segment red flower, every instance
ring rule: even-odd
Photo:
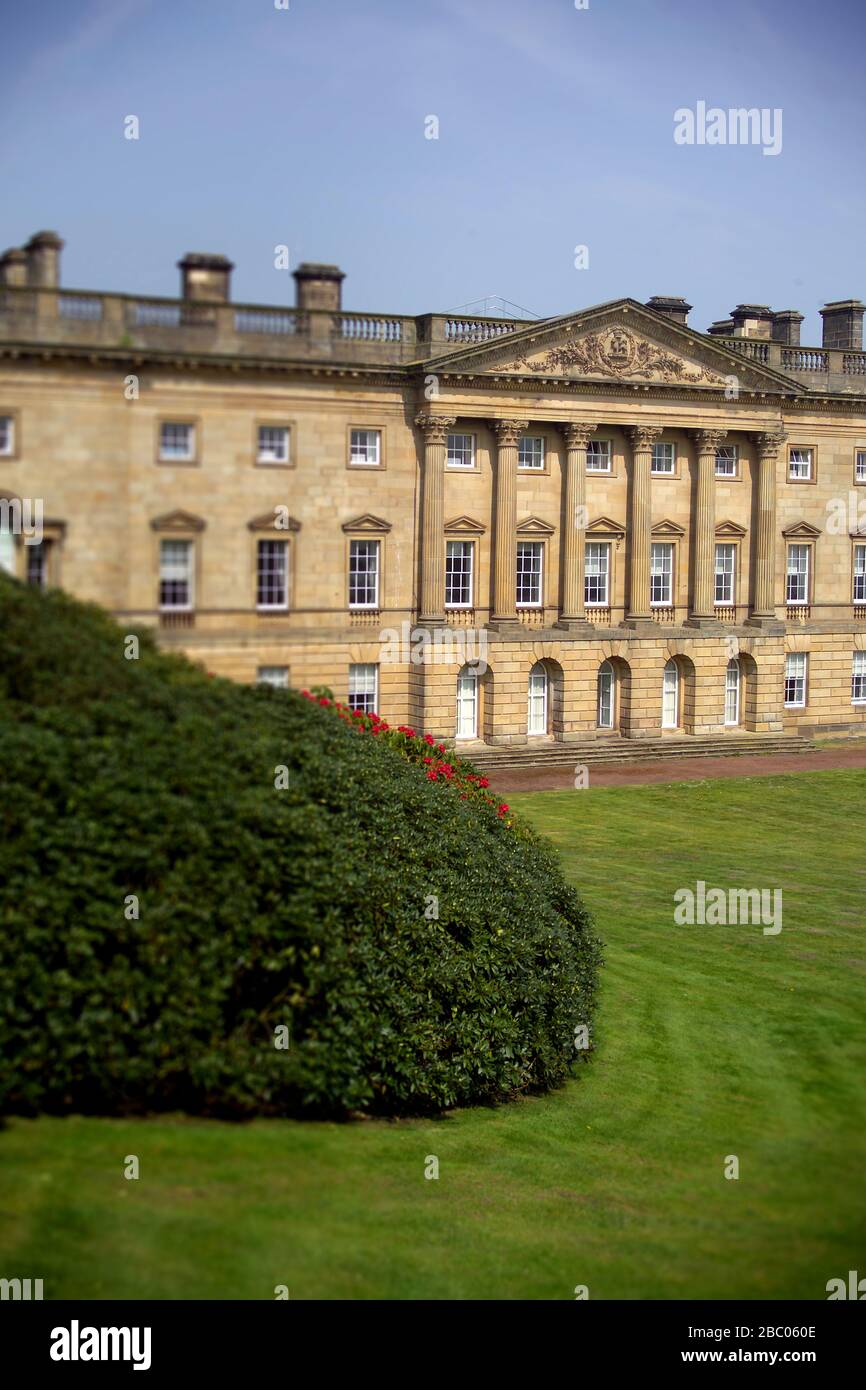
[[[478,785],[482,788],[487,788],[489,785],[489,779],[485,777],[478,777]]]
[[[426,774],[427,778],[436,782],[437,778],[437,772],[433,769],[429,769]]]
[[[508,812],[509,808],[508,804],[501,803],[498,809],[498,813],[501,818]]]
[[[441,743],[438,746],[438,751],[444,755],[445,751],[445,745]]]
[[[331,706],[331,701],[327,697],[323,696],[319,698],[318,703],[322,706]]]
[[[428,733],[424,735],[424,740],[428,745],[433,746],[435,742],[433,736]]]

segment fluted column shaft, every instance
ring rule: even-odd
[[[422,621],[442,621],[444,616],[444,475],[448,430],[455,424],[455,418],[420,412],[415,418],[415,423],[424,435],[424,453],[422,497],[421,556],[421,596],[420,617]]]
[[[585,581],[586,475],[587,443],[597,427],[593,424],[581,423],[568,423],[560,427],[566,443],[566,463],[564,485],[564,515],[561,616],[563,622],[585,622]]]
[[[630,571],[628,620],[646,621],[651,618],[650,603],[651,488],[651,469],[652,445],[663,432],[661,427],[638,425],[629,428],[627,432],[631,442],[633,462],[631,505],[629,523]]]
[[[714,621],[715,613],[715,472],[717,450],[727,435],[725,430],[699,429],[692,433],[696,443],[698,468],[695,511],[693,519],[692,542],[694,551],[693,589],[690,610],[693,618],[704,621]]]
[[[494,578],[494,592],[493,621],[516,621],[516,480],[519,437],[525,427],[524,421],[498,420],[490,423],[497,439]]]
[[[776,472],[778,455],[786,440],[787,435],[776,433],[763,433],[756,436],[759,460],[756,542],[755,587],[752,616],[759,619],[775,619],[776,505]]]

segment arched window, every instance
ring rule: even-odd
[[[613,728],[614,720],[615,692],[615,674],[611,662],[605,660],[599,668],[597,682],[597,727],[606,729]]]
[[[456,736],[460,738],[476,738],[478,723],[478,672],[465,665],[459,673],[457,679],[457,703]]]
[[[675,659],[669,659],[664,668],[663,685],[662,728],[677,728],[679,723],[679,672]]]
[[[735,726],[739,724],[740,712],[740,696],[741,674],[739,659],[733,658],[728,663],[726,671],[725,692],[725,705],[724,722],[726,726]]]
[[[528,735],[542,735],[548,733],[548,675],[543,663],[539,662],[534,665],[529,674],[528,697]]]

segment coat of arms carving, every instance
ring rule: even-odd
[[[627,379],[640,378],[692,384],[699,383],[721,384],[724,379],[707,368],[692,366],[679,357],[657,345],[638,338],[627,328],[613,327],[588,334],[576,340],[550,350],[541,359],[530,362],[524,357],[516,364],[535,373],[547,373],[568,371],[586,375],[612,376]]]

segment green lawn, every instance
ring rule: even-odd
[[[574,1081],[552,1096],[420,1122],[332,1124],[267,1121],[242,1126],[185,1120],[13,1120],[0,1136],[0,1276],[43,1277],[46,1297],[272,1298],[275,1284],[287,1284],[292,1298],[571,1298],[576,1284],[587,1284],[592,1298],[824,1298],[827,1279],[866,1268],[866,1029],[866,874],[861,823],[866,771],[833,772],[515,796],[512,803],[552,837],[596,917],[607,947],[596,1052]],[[759,926],[674,926],[672,893],[699,880],[726,887],[782,887],[785,923],[779,936],[764,936]],[[125,1155],[138,1154],[142,1177],[127,1182],[121,1174]],[[725,1156],[739,1156],[739,1181],[723,1177]],[[439,1181],[423,1178],[428,1154],[439,1159]]]

